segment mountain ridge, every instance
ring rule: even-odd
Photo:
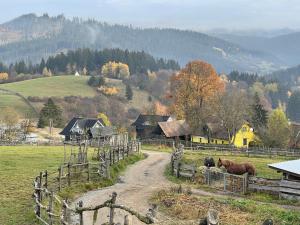
[[[186,64],[188,61],[198,59],[204,60],[214,65],[219,72],[229,72],[235,69],[246,71],[265,73],[280,68],[282,62],[276,57],[271,54],[260,51],[254,51],[228,41],[202,33],[194,31],[182,30],[171,28],[133,28],[132,26],[118,25],[119,24],[112,25],[94,20],[82,20],[79,18],[67,19],[62,15],[54,17],[50,17],[46,14],[39,16],[32,14],[27,14],[0,25],[0,60],[9,63],[23,59],[27,61],[38,62],[42,57],[46,58],[52,55],[69,50],[73,50],[77,48],[89,48],[93,49],[116,48],[138,51],[144,51],[156,57],[175,59],[182,65]],[[10,33],[10,37],[6,37]]]

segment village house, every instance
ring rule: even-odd
[[[140,114],[134,123],[131,124],[135,129],[137,139],[148,139],[161,138],[162,134],[161,129],[159,125],[160,122],[165,122],[170,121],[172,120],[171,116],[150,115],[141,114]]]
[[[62,135],[65,137],[65,141],[78,141],[82,139],[82,138],[89,139],[89,140],[93,138],[93,134],[92,129],[98,128],[105,127],[104,123],[102,119],[94,118],[88,118],[74,117],[59,134]]]
[[[236,132],[235,137],[232,137],[232,139],[229,143],[228,137],[228,133],[225,128],[215,123],[209,123],[205,126],[203,128],[199,133],[191,136],[191,141],[194,143],[207,144],[224,145],[228,145],[232,143],[235,147],[242,148],[247,148],[255,143],[255,136],[254,131],[250,124],[246,122],[242,125],[240,129]]]

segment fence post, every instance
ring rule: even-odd
[[[124,220],[124,225],[132,225],[132,222],[130,220],[128,215],[125,215]]]
[[[118,145],[117,154],[117,162],[121,161],[120,160],[120,149]]]
[[[110,166],[112,165],[112,151],[111,146],[109,152]]]
[[[45,173],[44,178],[45,176],[45,182],[44,186],[47,190],[48,186],[48,173],[46,169]]]
[[[224,184],[223,182],[224,188],[224,192],[226,192],[226,173],[224,173]]]
[[[110,218],[109,225],[114,225],[114,208],[112,206],[114,203],[115,205],[117,194],[118,193],[114,192],[112,194],[111,204],[110,211]]]
[[[71,171],[70,164],[69,162],[67,167],[68,169],[68,173],[67,177],[68,181],[68,186],[71,186]]]
[[[61,165],[58,169],[59,174],[58,177],[59,175],[58,180],[59,184],[58,185],[58,190],[61,191],[61,183],[62,171],[62,167]]]
[[[171,175],[174,175],[174,159],[172,154],[171,159]]]
[[[87,163],[87,181],[90,182],[90,163]]]
[[[110,165],[107,159],[105,161],[106,177],[108,179],[110,179]]]
[[[181,162],[178,162],[177,169],[177,173],[176,177],[179,178],[180,176]]]
[[[39,189],[39,202],[41,203],[43,198],[42,194],[43,192],[42,191],[43,185],[42,187],[43,176],[43,172],[40,172],[39,181],[40,179],[39,187],[40,191]]]
[[[49,219],[49,225],[53,225],[53,221],[51,213],[52,215],[53,211],[53,195],[54,195],[53,191],[50,192],[49,201],[48,211]]]
[[[83,214],[82,210],[79,214],[80,225],[84,225],[83,218]],[[81,201],[79,201],[78,205],[81,209],[83,206],[83,202]]]

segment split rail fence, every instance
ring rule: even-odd
[[[142,216],[137,212],[125,206],[115,204],[116,194],[113,194],[113,198],[94,208],[83,208],[83,203],[81,202],[77,208],[71,208],[68,199],[62,199],[56,192],[61,191],[66,187],[70,187],[75,184],[88,182],[90,181],[97,182],[104,178],[110,178],[110,167],[115,164],[131,155],[140,151],[140,143],[136,142],[132,142],[125,145],[111,146],[105,151],[99,151],[98,162],[72,163],[66,163],[61,165],[56,172],[43,171],[36,177],[33,184],[34,188],[33,196],[35,205],[34,210],[36,217],[42,224],[49,225],[59,225],[57,224],[68,225],[75,223],[71,220],[76,214],[79,219],[78,224],[83,225],[84,223],[82,214],[86,211],[96,211],[106,207],[110,208],[109,225],[114,225],[114,213],[112,213],[115,208],[123,210],[137,217],[141,221],[147,224],[153,223],[153,219],[150,215]],[[125,217],[124,224],[127,224]]]

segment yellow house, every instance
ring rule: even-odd
[[[230,143],[227,138],[228,134],[227,133],[224,129],[220,129],[220,127],[215,127],[215,129],[211,129],[214,127],[211,125],[209,125],[211,132],[211,137],[209,141],[208,138],[203,135],[192,135],[191,138],[191,142],[196,143],[204,144],[225,145],[229,145]],[[231,143],[235,146],[240,148],[245,147],[249,147],[249,143],[254,142],[255,140],[255,136],[254,132],[249,123],[246,123],[242,125],[242,126],[238,131],[235,136],[235,137],[232,138]]]
[[[253,128],[247,123],[246,123],[242,125],[242,126],[236,134],[235,137],[233,137],[231,142],[233,142],[234,146],[239,147],[249,147],[249,143],[254,142],[255,140],[255,136]]]

